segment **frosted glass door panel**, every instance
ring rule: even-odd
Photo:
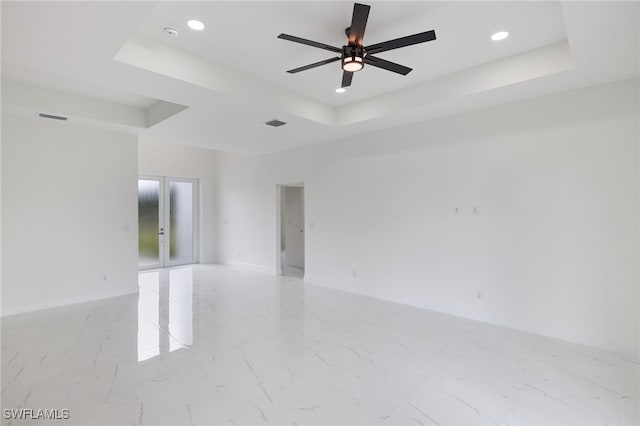
[[[169,260],[173,264],[193,263],[194,257],[194,182],[173,181],[169,181],[169,201],[170,235]]]
[[[160,254],[161,256],[159,233],[161,216],[160,201],[160,180],[152,180],[138,179],[138,191],[139,203],[138,207],[139,223],[139,267],[149,267],[161,264]]]

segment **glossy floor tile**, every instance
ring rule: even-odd
[[[639,359],[623,355],[383,301],[305,284],[297,277],[275,277],[227,266],[200,265],[140,274],[140,294],[6,318],[2,320],[2,409],[27,408],[69,409],[69,419],[49,421],[2,420],[3,424],[110,425],[152,424],[169,425],[240,424],[325,425],[385,424],[390,425],[475,425],[496,424],[543,425],[638,424]]]

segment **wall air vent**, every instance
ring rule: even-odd
[[[275,119],[272,120],[265,123],[265,124],[269,126],[275,127],[279,127],[284,125],[288,123]]]
[[[65,121],[69,118],[67,117],[59,116],[42,113],[39,113],[38,116],[42,118],[54,119],[55,120]]]

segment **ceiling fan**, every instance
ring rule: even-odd
[[[355,3],[350,27],[346,28],[345,32],[349,42],[341,48],[286,34],[279,34],[278,38],[311,46],[341,54],[339,56],[289,70],[288,73],[296,73],[314,68],[334,62],[341,61],[341,66],[343,70],[342,88],[350,86],[354,73],[363,69],[365,64],[369,65],[404,75],[408,74],[412,69],[396,63],[379,58],[373,55],[390,50],[430,41],[437,39],[434,31],[432,30],[403,37],[367,46],[362,45],[370,8],[368,5]]]

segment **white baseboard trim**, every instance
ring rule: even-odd
[[[276,269],[273,267],[268,267],[260,265],[253,264],[241,262],[233,261],[218,260],[217,263],[224,265],[240,267],[249,269],[272,275],[276,275]]]
[[[105,299],[133,294],[137,294],[140,291],[136,285],[135,289],[123,289],[115,291],[75,298],[57,300],[26,305],[4,309],[0,313],[0,317],[4,317],[43,310],[78,304]]]

